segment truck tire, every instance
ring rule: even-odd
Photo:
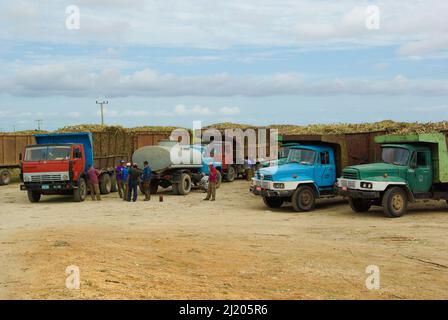
[[[189,193],[191,189],[192,185],[192,183],[190,175],[189,175],[185,173],[181,174],[180,182],[177,185],[178,194],[183,195],[185,195]],[[174,184],[173,186],[173,191],[174,189]]]
[[[111,188],[112,184],[111,178],[109,174],[102,174],[99,181],[100,193],[104,195],[108,194],[111,192]]]
[[[292,205],[295,211],[301,211],[306,212],[311,211],[314,209],[315,205],[316,197],[314,189],[308,186],[301,186],[297,188],[292,197]]]
[[[8,185],[10,183],[11,179],[11,174],[9,170],[5,169],[1,170],[0,171],[0,185]]]
[[[41,197],[41,193],[34,191],[32,191],[28,190],[27,192],[29,201],[32,203],[36,203],[40,201]]]
[[[401,217],[403,215],[407,212],[408,200],[407,194],[402,188],[398,187],[392,187],[391,189],[387,190],[383,197],[382,203],[383,211],[386,217],[395,218]]]
[[[359,212],[357,213],[365,212],[369,211],[372,205],[370,201],[363,199],[353,198],[349,198],[349,202],[350,206],[354,212]]]
[[[151,181],[150,186],[150,194],[157,194],[158,190],[158,183],[156,180],[155,182]]]
[[[274,197],[268,197],[264,196],[263,199],[263,201],[267,207],[272,208],[279,208],[283,205],[284,201],[282,198]]]
[[[114,193],[119,191],[118,190],[116,175],[114,174],[113,174],[111,176],[111,187],[110,192]]]
[[[228,182],[233,182],[235,180],[236,172],[234,166],[229,166],[227,172],[224,176],[224,180]]]
[[[77,202],[82,202],[86,199],[87,195],[87,184],[85,179],[81,177],[80,179],[79,177],[78,188],[74,190],[74,201]]]

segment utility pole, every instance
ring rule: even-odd
[[[96,101],[96,104],[99,104],[101,108],[101,125],[104,125],[104,113],[103,106],[104,104],[108,104],[108,101],[107,100],[105,101],[100,102]]]
[[[40,131],[41,131],[41,126],[43,122],[43,120],[41,119],[35,120],[37,123],[37,130]]]

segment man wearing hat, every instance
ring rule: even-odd
[[[123,201],[126,201],[128,198],[128,182],[129,170],[131,166],[130,162],[125,165],[127,166],[123,168],[122,173],[123,192]]]
[[[123,198],[125,193],[124,192],[123,170],[126,168],[125,165],[125,161],[123,160],[121,160],[119,165],[116,168],[116,178],[118,191],[120,198]]]
[[[207,201],[208,200],[215,201],[216,195],[216,186],[218,181],[218,177],[219,173],[213,165],[213,163],[209,163],[208,167],[209,169],[209,181],[207,195],[205,199],[203,200]]]

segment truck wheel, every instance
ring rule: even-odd
[[[85,179],[84,178],[80,178],[78,184],[78,188],[74,190],[74,201],[77,202],[82,202],[86,199],[87,193],[87,184]]]
[[[398,187],[394,187],[388,190],[387,190],[383,197],[382,205],[384,213],[387,217],[396,218],[400,217],[405,214],[407,210],[408,202],[407,196],[405,192],[402,188]]]
[[[28,194],[28,198],[31,203],[34,203],[39,202],[39,201],[41,197],[41,193],[34,191],[30,191],[30,190],[26,193]]]
[[[235,168],[233,166],[229,166],[227,172],[224,176],[224,180],[228,182],[233,182],[235,179],[236,171],[235,173]]]
[[[111,192],[111,188],[112,184],[110,175],[108,174],[103,174],[100,178],[99,184],[100,189],[100,193],[104,195],[107,194],[108,194]]]
[[[263,197],[263,200],[266,206],[270,208],[279,208],[283,205],[284,201],[282,198],[274,197],[265,197],[267,196]]]
[[[292,199],[292,204],[295,211],[302,211],[307,212],[313,210],[315,206],[315,192],[311,187],[307,186],[300,186],[294,193]]]
[[[349,202],[350,206],[354,212],[368,212],[371,207],[371,202],[363,199],[353,198],[349,198]]]
[[[222,180],[222,175],[220,171],[218,171],[218,177],[217,177],[218,179],[216,185],[216,189],[217,189],[221,186]]]
[[[117,181],[116,176],[117,175],[113,174],[111,176],[111,187],[110,192],[112,192],[113,193],[118,191]]]
[[[8,185],[10,183],[11,179],[11,174],[9,170],[5,169],[4,170],[0,170],[0,185]]]
[[[158,190],[158,183],[157,181],[155,182],[151,182],[150,185],[150,194],[157,194]]]
[[[183,195],[185,195],[189,193],[191,189],[192,185],[191,179],[190,175],[184,173],[181,175],[180,182],[177,184],[178,194]],[[174,185],[173,188],[174,190]]]

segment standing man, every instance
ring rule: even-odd
[[[127,162],[126,167],[124,167],[122,171],[122,175],[123,193],[123,201],[127,201],[128,197],[128,191],[129,187],[128,182],[129,171],[131,164]]]
[[[144,202],[145,201],[150,201],[150,190],[151,178],[152,172],[150,167],[148,161],[145,161],[144,164],[144,168],[142,177],[143,183],[143,189],[145,196]]]
[[[209,181],[207,195],[205,199],[203,200],[207,201],[208,200],[215,201],[216,195],[216,185],[218,181],[218,175],[219,173],[213,165],[213,163],[209,163]]]
[[[93,201],[95,201],[95,197],[96,195],[96,200],[100,201],[101,199],[99,185],[99,180],[98,178],[100,174],[100,172],[91,165],[89,165],[88,172],[87,171],[88,179],[88,184],[91,197]]]
[[[123,175],[123,171],[125,167],[124,162],[124,160],[120,160],[120,165],[116,167],[116,178],[118,190],[120,198],[123,198],[124,196],[124,188]]]
[[[138,193],[139,176],[144,172],[138,168],[137,164],[134,163],[132,167],[129,169],[128,182],[128,194],[127,201],[130,202],[132,196],[132,201],[135,202],[137,201]]]

